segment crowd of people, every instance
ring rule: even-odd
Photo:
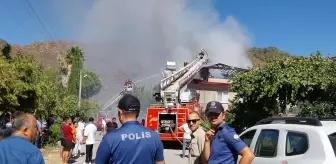
[[[13,130],[14,118],[20,115],[23,112],[17,111],[16,111],[12,113],[8,112],[3,112],[0,117],[0,141],[8,137],[12,134]],[[37,123],[37,132],[35,140],[34,139],[33,144],[39,148],[41,148],[45,143],[46,145],[46,141],[42,139],[46,132],[54,122],[53,116],[51,114],[46,120],[45,124],[42,124],[42,119],[41,121],[40,117],[36,117]]]
[[[61,159],[63,164],[67,164],[70,157],[74,157],[73,158],[77,157],[82,156],[81,152],[81,148],[83,144],[83,140],[85,137],[85,128],[88,127],[87,130],[86,135],[89,141],[85,144],[89,145],[92,140],[92,136],[95,132],[93,128],[89,128],[92,127],[93,122],[93,118],[89,118],[89,123],[86,127],[82,119],[72,121],[71,118],[64,118],[61,127],[61,131],[60,142],[61,140],[60,157]],[[93,142],[96,142],[93,138]]]
[[[144,126],[144,120],[137,122],[140,110],[140,101],[134,96],[127,94],[121,98],[118,104],[118,117],[122,126],[118,128],[115,117],[111,122],[104,123],[104,136],[100,144],[96,153],[95,164],[143,164],[147,163],[164,164],[164,148],[158,133]],[[215,164],[233,164],[237,163],[238,155],[242,156],[238,164],[250,164],[254,158],[253,152],[249,148],[239,137],[234,130],[224,122],[225,114],[223,106],[219,102],[213,101],[207,104],[205,112],[210,122],[212,130],[205,132],[201,126],[201,117],[197,111],[191,112],[186,119],[186,123],[179,127],[184,131],[182,157],[185,157],[186,148],[189,142],[189,164],[200,164],[204,163]],[[11,135],[0,141],[0,164],[44,164],[43,156],[40,150],[33,143],[36,139],[38,132],[38,120],[35,116],[26,113],[18,112],[9,120],[12,128]],[[72,121],[72,118],[64,118],[61,128],[61,142],[60,157],[63,164],[68,163],[69,158],[82,156],[84,152],[81,148],[85,146],[85,163],[92,163],[92,155],[93,147],[96,141],[95,136],[97,129],[94,123],[94,118],[90,117],[88,123],[84,123],[82,119]]]

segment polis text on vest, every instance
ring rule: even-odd
[[[151,138],[151,136],[150,132],[143,132],[139,133],[135,133],[121,134],[121,137],[124,142],[125,139],[132,140],[137,140],[147,138]]]

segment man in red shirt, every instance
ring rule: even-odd
[[[66,123],[64,125],[62,130],[64,135],[64,143],[63,154],[63,158],[62,160],[63,164],[67,164],[68,162],[68,160],[71,154],[70,155],[70,150],[73,149],[73,145],[74,146],[72,141],[73,139],[73,130],[71,126],[69,125],[72,123],[71,118],[67,118]]]

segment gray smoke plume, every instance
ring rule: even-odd
[[[202,48],[206,49],[212,64],[221,63],[246,68],[252,64],[247,57],[246,51],[250,44],[250,39],[242,26],[232,17],[228,16],[225,21],[220,21],[217,12],[213,7],[211,1],[207,0],[167,0],[163,1],[157,0],[99,0],[91,2],[90,8],[85,11],[81,10],[83,14],[84,20],[77,28],[77,40],[83,43],[86,57],[86,66],[95,70],[101,76],[104,87],[99,95],[95,98],[102,103],[104,103],[121,89],[125,80],[130,79],[134,81],[159,73],[164,68],[166,60],[175,61],[181,66],[183,62],[193,60],[200,50]],[[143,81],[143,84],[157,84],[162,77],[159,76]],[[77,4],[82,1],[76,1]]]

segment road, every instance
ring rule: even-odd
[[[181,150],[171,149],[165,149],[164,151],[165,163],[168,164],[187,164],[188,160],[187,158],[182,159],[180,156],[181,152]],[[98,132],[98,135],[96,137],[96,141],[97,141],[93,148],[93,159],[95,159],[96,154],[98,146],[99,146],[102,136],[101,137],[100,132]],[[77,158],[79,159],[69,160],[69,163],[74,164],[83,164],[85,160],[85,154],[84,156]],[[85,148],[82,148],[82,151],[85,151]]]

